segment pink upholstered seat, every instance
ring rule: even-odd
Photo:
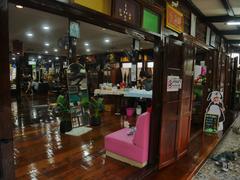
[[[105,149],[110,152],[129,159],[137,162],[143,164],[143,163],[147,163],[148,157],[149,136],[149,135],[150,113],[146,112],[138,117],[136,125],[136,131],[134,135],[127,135],[130,130],[129,128],[125,128],[110,134],[105,137]]]

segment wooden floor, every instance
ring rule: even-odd
[[[94,180],[105,179],[133,179],[138,175],[140,170],[138,169],[105,156],[104,145],[104,136],[121,128],[122,128],[122,119],[118,116],[111,115],[110,113],[105,113],[101,126],[95,128],[90,132],[79,137],[59,134],[59,121],[55,119],[50,118],[45,105],[54,101],[56,98],[35,98],[25,97],[20,105],[13,99],[12,106],[12,118],[15,124],[14,143],[14,152],[16,168],[16,179],[88,179]],[[190,179],[196,172],[214,149],[221,139],[216,136],[208,136],[201,134],[191,141],[188,154],[176,163],[152,174],[145,179],[175,180]]]
[[[122,122],[120,117],[105,113],[101,126],[95,128],[88,133],[78,137],[67,135],[63,135],[59,133],[59,121],[55,119],[49,119],[48,116],[44,116],[44,112],[47,112],[44,106],[44,100],[36,99],[24,99],[21,107],[17,107],[17,103],[13,101],[12,106],[12,113],[15,124],[14,146],[14,150],[16,169],[16,178],[19,179],[95,179],[122,179],[131,178],[131,174],[135,173],[138,169],[105,156],[104,145],[104,136],[121,128],[122,126]],[[38,108],[29,108],[32,106],[38,106]],[[51,102],[49,99],[45,102]],[[40,116],[40,118],[36,118],[36,116]]]

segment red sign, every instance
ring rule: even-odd
[[[173,7],[171,5],[167,4],[166,13],[166,27],[167,27],[175,31],[180,33],[184,32],[184,17],[182,13]]]

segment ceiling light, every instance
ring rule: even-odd
[[[59,60],[59,57],[55,57],[56,60]]]
[[[12,57],[12,60],[16,60],[16,58],[14,57]]]
[[[45,54],[48,54],[48,51],[45,51]]]
[[[103,28],[101,29],[104,31],[107,29]]]
[[[33,33],[29,32],[28,33],[27,31],[26,36],[30,38],[34,36]]]
[[[240,25],[240,21],[234,21],[236,22],[233,21],[231,22],[227,22],[227,25]]]
[[[49,46],[51,45],[47,42],[45,42],[44,44],[45,46]]]
[[[49,31],[47,30],[50,30],[50,27],[47,25],[43,25],[42,29],[43,27],[43,30]]]
[[[16,8],[21,9],[24,7],[21,5],[16,5]]]
[[[53,60],[49,60],[49,63],[53,62],[51,61]]]
[[[20,55],[19,51],[18,53],[17,51],[17,55]]]
[[[89,43],[85,42],[84,45],[85,46],[89,46]]]
[[[86,49],[87,53],[88,52],[92,51],[90,49]]]
[[[43,57],[39,55],[38,58],[39,59],[41,59]]]
[[[58,49],[56,48],[55,47],[54,52],[58,52]]]
[[[103,41],[106,43],[110,43],[110,38],[109,40],[108,38]]]

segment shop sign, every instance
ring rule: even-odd
[[[143,28],[147,30],[152,32],[159,33],[160,25],[160,16],[157,14],[147,9],[144,9],[143,14]]]
[[[168,76],[167,81],[167,92],[175,92],[179,91],[182,87],[182,78],[181,80],[179,76]]]
[[[111,13],[112,0],[72,0],[72,3],[80,5],[88,8],[99,12],[105,14],[109,15],[110,17]]]
[[[80,38],[80,24],[79,23],[74,21],[70,21],[70,25],[69,30],[70,28],[69,32],[71,33],[69,33],[70,37],[79,38]]]
[[[113,17],[117,18],[118,19],[122,20],[131,24],[133,24],[139,26],[140,24],[140,6],[137,2],[133,1],[125,0],[113,0]]]
[[[167,27],[179,33],[185,32],[184,31],[184,17],[183,13],[182,13],[173,7],[169,4],[167,2],[166,15],[166,27]]]

